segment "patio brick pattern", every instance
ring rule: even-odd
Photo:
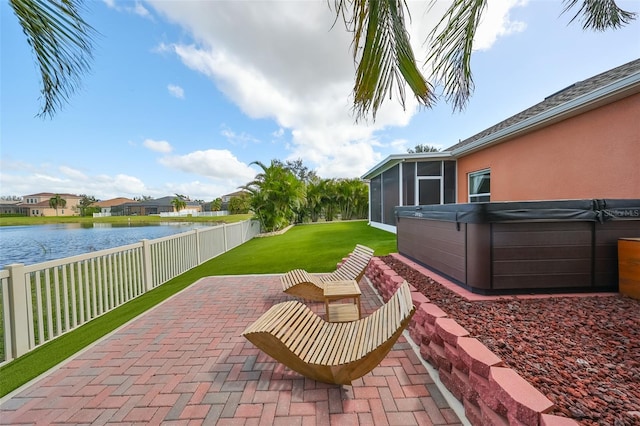
[[[381,364],[351,386],[340,386],[314,382],[290,370],[263,353],[241,336],[242,331],[272,305],[291,298],[281,291],[279,275],[206,277],[73,358],[0,405],[0,424],[155,424],[172,425],[201,424],[234,425],[407,425],[462,424],[448,405],[416,354],[403,335]],[[363,314],[368,315],[381,304],[373,289],[364,280],[360,282]],[[323,303],[309,303],[316,312],[323,314]]]

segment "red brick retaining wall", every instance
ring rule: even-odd
[[[463,405],[466,417],[474,426],[479,425],[574,426],[580,424],[573,420],[559,416],[548,414],[553,408],[553,403],[512,369],[506,366],[501,359],[471,335],[444,311],[412,286],[412,301],[417,309],[408,328],[411,338],[420,348],[420,355],[438,371],[440,380]],[[404,280],[380,259],[373,257],[365,273],[386,303]]]

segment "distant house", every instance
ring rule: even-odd
[[[22,202],[18,200],[0,200],[0,214],[5,215],[18,215],[23,213],[19,205]]]
[[[235,192],[224,195],[221,197],[222,203],[228,203],[232,198],[236,197],[241,196],[244,194],[248,194],[248,192],[244,190],[240,190]]]
[[[27,216],[74,216],[79,215],[79,204],[82,197],[74,194],[56,193],[43,192],[43,193],[32,194],[23,196],[23,201],[17,205],[20,209],[21,213]],[[50,200],[59,195],[66,203],[66,204],[55,209],[50,206]]]
[[[159,215],[162,213],[171,213],[175,212],[175,207],[172,201],[177,197],[173,196],[168,196],[156,199],[142,201],[126,202],[115,207],[112,207],[111,211],[112,215],[123,215],[127,216],[134,215],[139,215],[143,216],[150,215]],[[198,202],[192,201],[186,201],[186,206],[184,210],[188,210],[194,212],[198,212],[202,211],[202,207]]]
[[[396,225],[395,206],[412,206],[437,204],[515,201],[612,198],[625,199],[640,198],[640,58],[575,84],[547,97],[541,102],[441,152],[391,155],[362,176],[370,184],[370,222],[374,226],[393,231]]]
[[[100,201],[93,203],[92,207],[100,208],[100,215],[104,216],[108,216],[112,215],[112,209],[118,211],[117,207],[127,203],[137,203],[137,201],[128,198],[122,197],[118,197],[112,199]]]

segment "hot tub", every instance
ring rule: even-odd
[[[525,202],[500,202],[396,207],[397,244],[399,253],[451,279],[474,293],[489,294],[618,291],[617,243],[619,238],[640,237],[640,199],[625,200],[599,199],[595,200],[576,200]]]

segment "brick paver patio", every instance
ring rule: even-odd
[[[462,424],[447,403],[405,338],[401,337],[385,360],[370,373],[348,386],[331,385],[312,381],[286,368],[261,352],[241,336],[242,331],[272,305],[291,298],[282,293],[278,276],[256,276],[210,277],[203,279],[159,306],[141,316],[4,402],[0,408],[0,424],[137,424],[298,425],[407,425]],[[361,281],[362,306],[365,316],[381,304],[377,296],[366,282]],[[310,303],[322,315],[325,306],[321,303]]]

